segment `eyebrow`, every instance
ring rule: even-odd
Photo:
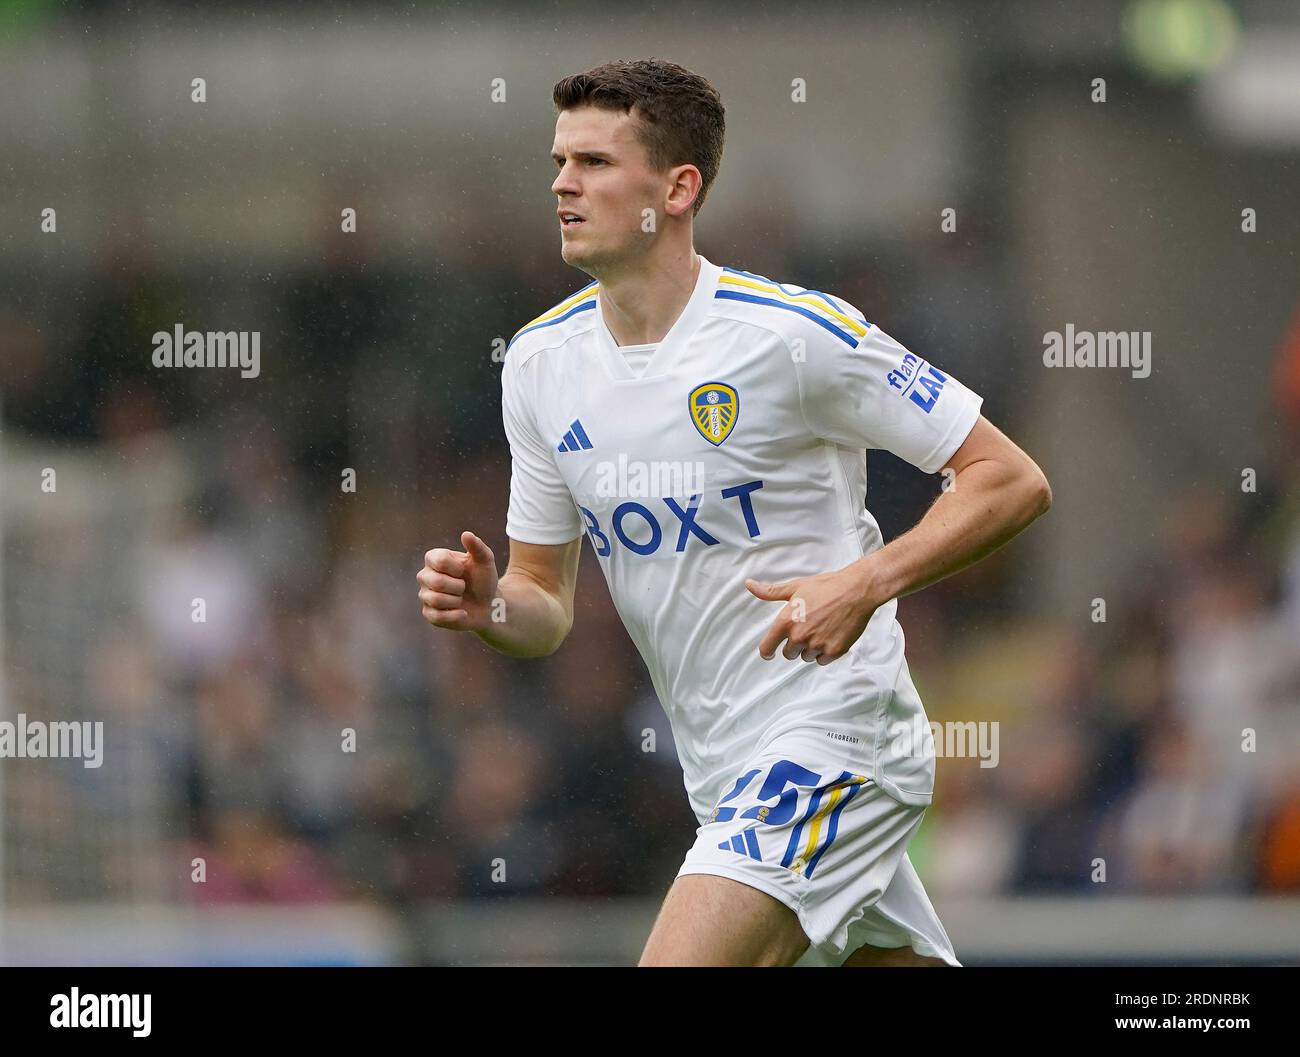
[[[580,150],[571,152],[572,156],[581,160],[593,158],[609,161],[612,156],[602,151],[582,151]],[[553,150],[551,153],[551,159],[558,163],[562,161],[564,156]]]

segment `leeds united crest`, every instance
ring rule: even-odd
[[[738,395],[735,387],[719,382],[710,382],[699,386],[690,393],[689,405],[693,423],[704,438],[716,446],[721,444],[732,431],[738,415]]]

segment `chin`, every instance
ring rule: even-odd
[[[576,246],[566,241],[561,244],[561,256],[565,263],[576,267],[580,267],[589,261],[591,253],[583,247]]]

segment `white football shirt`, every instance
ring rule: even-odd
[[[658,343],[619,346],[619,351],[628,365],[632,375],[639,378],[642,374],[646,365],[657,349]]]
[[[895,599],[880,607],[848,654],[826,665],[758,655],[758,643],[785,603],[761,601],[744,587],[746,577],[774,583],[844,567],[883,545],[878,525],[865,507],[865,448],[885,448],[928,473],[938,472],[969,434],[980,414],[981,397],[877,329],[844,299],[713,264],[703,258],[692,298],[638,376],[630,369],[602,318],[597,282],[590,284],[522,328],[509,343],[502,376],[503,420],[513,459],[506,533],[513,541],[561,545],[586,532],[622,618],[669,718],[693,810],[702,822],[749,756],[777,736],[806,737],[811,748],[837,747],[847,761],[904,804],[929,804],[933,785],[933,748],[921,703],[910,687]],[[906,753],[896,752],[904,728],[926,735]]]

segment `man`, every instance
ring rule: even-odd
[[[556,84],[555,181],[563,260],[596,280],[519,330],[509,345],[503,372],[503,418],[512,456],[508,568],[499,580],[493,552],[472,531],[461,534],[463,550],[431,549],[417,578],[424,617],[435,627],[472,632],[508,656],[535,657],[552,653],[570,632],[581,536],[586,533],[671,724],[699,829],[642,952],[641,965],[960,965],[905,851],[932,797],[933,742],[913,746],[897,732],[929,728],[906,664],[895,599],[981,560],[1050,507],[1050,488],[1036,464],[980,414],[981,397],[884,334],[843,299],[712,264],[693,250],[693,220],[719,170],[725,110],[710,83],[675,64],[653,60],[604,65]],[[887,448],[927,472],[952,471],[951,483],[916,527],[886,546],[865,504],[866,448]]]

